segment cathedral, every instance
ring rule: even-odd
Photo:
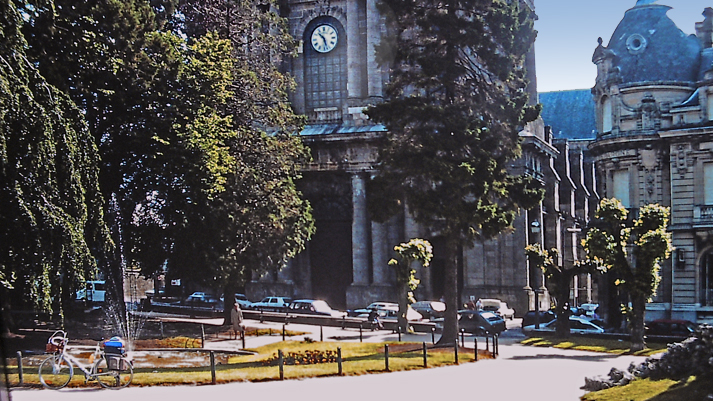
[[[671,229],[676,250],[673,260],[664,263],[659,294],[648,307],[650,317],[682,317],[699,322],[713,315],[713,48],[713,10],[706,8],[704,21],[696,24],[696,35],[687,36],[665,15],[669,7],[647,0],[639,0],[624,16],[606,47],[601,39],[592,56],[599,73],[591,90],[537,94],[535,50],[527,56],[531,101],[543,103],[543,117],[521,130],[523,155],[512,167],[514,173],[526,173],[541,181],[547,193],[539,208],[522,211],[514,223],[514,230],[460,251],[458,270],[459,298],[464,303],[473,298],[499,298],[515,308],[518,315],[535,308],[548,309],[551,301],[540,270],[529,268],[524,251],[526,245],[536,243],[559,250],[558,264],[566,269],[582,258],[581,239],[601,197],[617,197],[634,213],[644,204],[655,202],[672,208]],[[421,283],[415,294],[418,300],[438,300],[443,294],[444,261],[439,256],[443,241],[415,223],[406,210],[386,223],[373,222],[368,214],[366,184],[375,171],[378,141],[386,129],[369,121],[363,113],[364,108],[381,101],[389,78],[388,67],[377,64],[375,48],[386,34],[385,21],[376,5],[378,0],[286,0],[282,12],[289,22],[291,33],[299,42],[299,54],[289,67],[298,84],[290,99],[295,110],[309,119],[301,136],[312,152],[312,161],[304,166],[300,189],[312,204],[317,231],[303,252],[281,269],[247,283],[246,292],[252,300],[270,295],[326,299],[333,307],[355,309],[376,301],[395,301],[394,274],[387,265],[395,246],[412,238],[427,238],[434,246],[434,259],[428,268],[416,268]],[[606,302],[607,279],[582,274],[573,279],[569,303]],[[534,9],[534,0],[520,0],[522,6]]]
[[[386,223],[371,222],[367,209],[366,183],[375,172],[378,141],[385,131],[385,127],[371,123],[363,113],[364,108],[381,101],[389,78],[388,67],[377,64],[375,49],[386,33],[386,22],[377,7],[378,0],[342,0],[289,1],[282,11],[289,22],[291,33],[299,42],[299,56],[291,62],[290,71],[297,81],[297,88],[290,98],[294,109],[308,118],[308,125],[300,134],[312,152],[312,161],[304,167],[300,186],[304,196],[311,202],[317,230],[304,251],[283,268],[249,283],[245,290],[251,298],[273,295],[325,299],[335,307],[352,309],[362,307],[374,301],[396,300],[394,289],[395,278],[387,263],[393,256],[393,247],[412,238],[427,238],[434,246],[434,259],[428,268],[418,268],[419,287],[415,296],[421,300],[439,299],[443,294],[444,260],[439,257],[443,241],[415,223],[406,210]],[[558,237],[555,242],[567,243],[560,235],[561,222],[551,217],[552,227],[547,224],[545,215],[555,216],[559,213],[560,202],[544,202],[537,210],[523,211],[516,222],[516,231],[461,251],[458,269],[460,298],[465,302],[471,298],[501,298],[521,312],[531,308],[536,296],[545,309],[550,306],[540,273],[529,271],[524,252],[525,246],[551,235]],[[542,182],[560,180],[555,170],[555,159],[559,152],[540,119],[522,130],[524,156],[513,167],[515,173],[527,172]],[[527,66],[531,81],[531,101],[536,102],[534,51],[528,55]],[[558,181],[547,185],[550,199],[558,199]],[[535,8],[531,0],[522,0],[522,7]]]

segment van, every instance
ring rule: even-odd
[[[84,301],[90,303],[103,303],[105,300],[106,289],[106,285],[105,281],[97,280],[91,281],[85,281],[85,287],[79,290],[76,295],[76,300],[80,301]]]

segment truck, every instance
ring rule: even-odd
[[[85,286],[77,292],[76,297],[76,301],[83,301],[89,303],[103,303],[105,300],[106,289],[106,285],[105,281],[101,280],[92,280],[85,282]]]

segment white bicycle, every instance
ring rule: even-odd
[[[49,340],[45,351],[53,353],[39,365],[39,380],[46,389],[60,389],[66,386],[73,378],[75,365],[85,374],[85,383],[96,380],[103,388],[118,389],[127,387],[133,379],[133,370],[132,363],[121,354],[108,354],[102,351],[100,346],[93,347],[93,353],[89,361],[95,360],[93,364],[85,365],[70,354],[66,352],[68,339],[65,331],[59,330],[54,333]]]

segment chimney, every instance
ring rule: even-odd
[[[702,44],[704,48],[709,48],[713,47],[713,8],[707,7],[702,14],[705,18],[703,22],[699,22],[695,24],[696,32],[696,36],[700,39]]]

